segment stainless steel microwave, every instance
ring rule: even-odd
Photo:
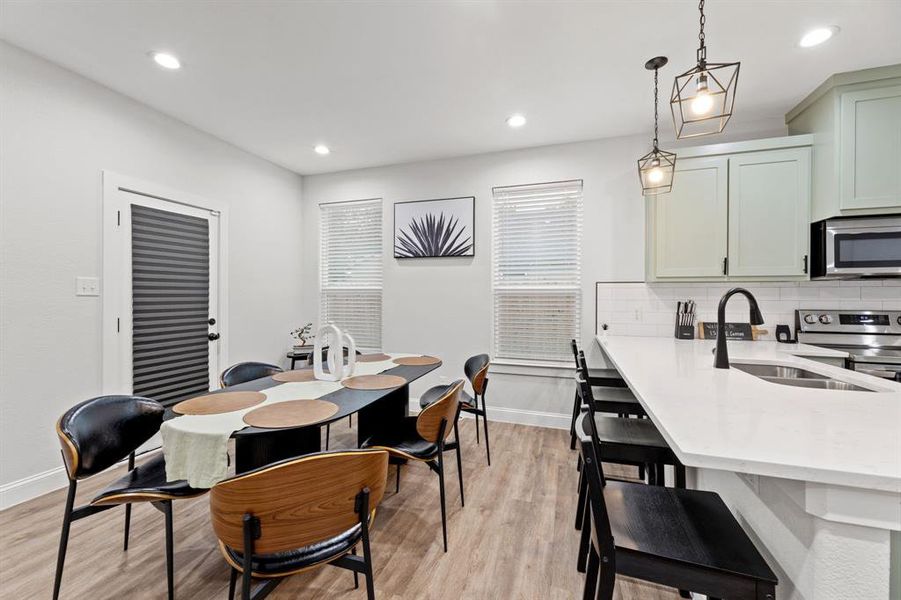
[[[878,216],[830,219],[813,223],[811,227],[811,278],[822,278],[901,277],[901,215]]]

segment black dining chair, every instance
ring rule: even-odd
[[[328,357],[329,346],[325,346],[321,349],[322,363],[325,367],[327,363]],[[325,447],[327,451],[329,449],[330,435],[330,423],[326,423],[326,440]],[[311,351],[307,358],[306,365],[311,368],[314,364],[314,353]],[[343,347],[343,356],[346,360],[349,354],[349,350],[347,347]],[[348,425],[352,427],[352,413],[348,417]],[[363,353],[359,351],[355,351],[355,355],[359,356]]]
[[[443,387],[439,398],[420,412],[418,416],[407,417],[391,430],[377,433],[363,442],[362,448],[380,448],[388,451],[391,457],[390,462],[397,465],[397,489],[399,489],[400,473],[400,466],[407,461],[423,462],[439,477],[439,487],[444,551],[447,552],[447,528],[443,456],[446,448],[446,439],[451,430],[455,428],[460,411],[460,398],[463,386],[462,379]],[[461,454],[457,443],[456,454],[461,497],[463,503],[463,483]]]
[[[359,573],[365,576],[368,600],[375,599],[370,541],[370,525],[385,491],[388,465],[388,452],[374,450],[350,450],[327,453],[317,453],[270,464],[217,483],[210,492],[210,508],[211,520],[223,557],[231,569],[229,600],[234,600],[239,574],[242,581],[242,600],[263,599],[285,578],[327,564],[353,571],[356,588]],[[252,591],[253,577],[263,579],[265,583]],[[356,556],[356,544],[362,544],[362,556]]]
[[[81,403],[70,409],[59,419],[56,426],[69,483],[57,561],[53,598],[57,599],[59,595],[71,523],[117,506],[125,505],[125,525],[124,550],[128,549],[131,503],[149,502],[165,515],[168,597],[174,599],[173,522],[172,501],[200,496],[208,490],[191,488],[186,481],[167,481],[164,457],[161,453],[134,467],[135,451],[159,430],[163,420],[164,408],[155,400],[136,396],[112,395],[94,398]],[[110,485],[86,505],[74,507],[77,482],[107,470],[127,458],[128,472]]]
[[[220,376],[220,383],[221,387],[229,387],[257,379],[274,375],[284,371],[280,366],[259,362],[242,362],[231,366],[224,370]]]
[[[479,426],[479,417],[482,416],[488,466],[490,466],[490,449],[487,419],[487,410],[485,402],[485,394],[488,383],[488,373],[490,362],[488,354],[480,354],[469,358],[464,365],[464,372],[472,387],[474,394],[470,396],[464,388],[461,394],[460,408],[462,412],[473,414],[475,418],[477,444],[480,443]],[[433,392],[439,389],[436,387],[420,396],[420,408],[425,408],[438,398]],[[459,443],[459,438],[455,430],[455,443]],[[481,398],[481,408],[478,407]]]
[[[730,600],[774,600],[777,578],[718,494],[713,492],[645,485],[606,478],[603,471],[603,445],[590,413],[584,412],[577,420],[577,430],[588,484],[590,509],[593,515],[586,577],[583,599],[613,600],[616,575],[635,578],[665,586],[705,594],[712,599],[726,598]]]

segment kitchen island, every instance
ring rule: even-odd
[[[713,368],[713,341],[642,337],[597,336],[603,353],[624,379],[680,460],[688,467],[693,487],[719,492],[780,576],[779,599],[831,600],[899,598],[899,533],[901,529],[901,384],[824,364],[816,360],[837,358],[835,351],[803,345],[768,342],[728,342],[732,369]],[[734,367],[738,364],[794,367],[863,388],[856,391],[805,388],[775,383]]]

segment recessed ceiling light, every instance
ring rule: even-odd
[[[827,41],[835,35],[839,30],[839,28],[835,26],[823,27],[813,29],[804,34],[799,42],[799,46],[803,48],[807,48],[819,45]]]
[[[506,123],[512,128],[517,128],[521,127],[526,124],[526,119],[523,115],[519,114],[515,114],[510,116],[506,119]]]
[[[178,58],[171,54],[163,52],[152,52],[151,56],[158,65],[169,70],[175,70],[180,68],[181,64]]]
[[[314,150],[317,154],[322,155],[326,155],[330,154],[330,149],[325,145],[321,144],[314,146]]]

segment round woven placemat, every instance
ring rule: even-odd
[[[408,382],[403,378],[398,376],[378,374],[379,375],[363,375],[352,377],[342,380],[342,385],[347,388],[359,390],[375,390],[395,388],[405,385]]]
[[[306,369],[302,370],[295,370],[278,373],[272,376],[273,380],[281,382],[306,382],[315,381],[314,371],[311,369]]]
[[[312,399],[308,400],[293,400],[269,404],[253,410],[244,415],[243,420],[248,425],[261,428],[278,428],[295,427],[313,424],[333,416],[338,410],[338,406],[331,402],[320,400]]]
[[[442,363],[440,359],[436,357],[423,355],[424,356],[412,357],[403,357],[395,359],[393,362],[399,365],[410,366],[424,366]]]
[[[244,409],[257,405],[265,400],[266,396],[260,392],[246,391],[238,391],[234,392],[226,392],[215,394],[210,394],[193,398],[183,401],[173,406],[172,410],[178,414],[187,415],[209,415],[226,413]]]
[[[389,355],[381,353],[374,354],[367,354],[361,355],[356,357],[356,362],[366,363],[373,362],[380,362],[390,360],[391,357]]]

